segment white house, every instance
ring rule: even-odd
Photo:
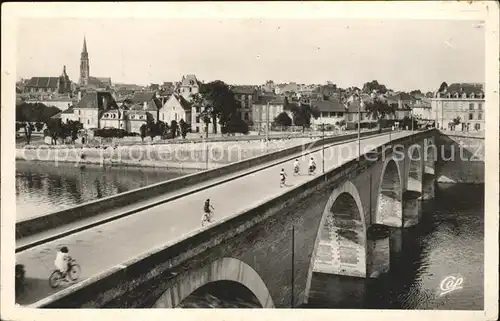
[[[182,95],[172,94],[166,101],[160,110],[159,115],[159,120],[164,122],[169,125],[174,119],[177,123],[182,119],[187,123],[192,123],[192,104],[187,101]]]

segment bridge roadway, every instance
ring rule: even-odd
[[[201,228],[200,221],[204,200],[209,197],[215,209],[214,221],[231,216],[243,210],[250,208],[259,201],[276,197],[282,193],[284,188],[292,188],[313,178],[306,173],[309,156],[299,158],[300,162],[301,175],[297,176],[292,175],[292,162],[275,165],[257,172],[192,194],[104,224],[21,251],[16,254],[16,263],[25,265],[27,285],[26,290],[16,299],[16,303],[23,305],[31,304],[63,289],[50,289],[47,279],[54,267],[55,254],[62,245],[68,246],[71,256],[76,259],[82,268],[80,281],[102,273],[113,267],[145,254],[153,249],[171,243],[185,235]],[[357,157],[357,140],[325,148],[325,170],[330,170]],[[389,141],[389,134],[361,140],[361,152],[373,149]],[[282,167],[288,175],[286,187],[279,188],[279,172]],[[318,174],[322,172],[321,150],[313,153],[316,161]],[[392,139],[411,135],[410,131],[392,132]]]

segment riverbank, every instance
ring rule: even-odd
[[[253,141],[242,141],[206,143],[166,144],[147,144],[124,146],[79,147],[75,146],[29,146],[16,149],[16,160],[51,162],[55,164],[62,163],[74,163],[76,167],[88,164],[95,164],[103,166],[126,166],[155,167],[179,169],[206,169],[215,168],[239,161],[282,150],[314,141],[314,138],[295,138],[291,139],[277,139],[266,142],[257,140]]]

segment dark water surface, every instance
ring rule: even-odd
[[[168,170],[163,168],[115,166],[111,167],[102,167],[98,165],[85,165],[84,169],[69,163],[60,163],[56,165],[50,162],[40,162],[16,161],[16,174],[15,178],[16,198],[16,221],[72,207],[79,204],[128,191],[195,172],[196,171],[186,171]]]

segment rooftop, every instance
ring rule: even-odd
[[[336,99],[331,99],[333,100],[315,101],[312,102],[312,106],[317,108],[322,112],[344,112],[346,111],[344,106]]]
[[[56,88],[58,87],[58,83],[59,77],[32,77],[26,84],[25,86],[28,87],[51,88]]]

